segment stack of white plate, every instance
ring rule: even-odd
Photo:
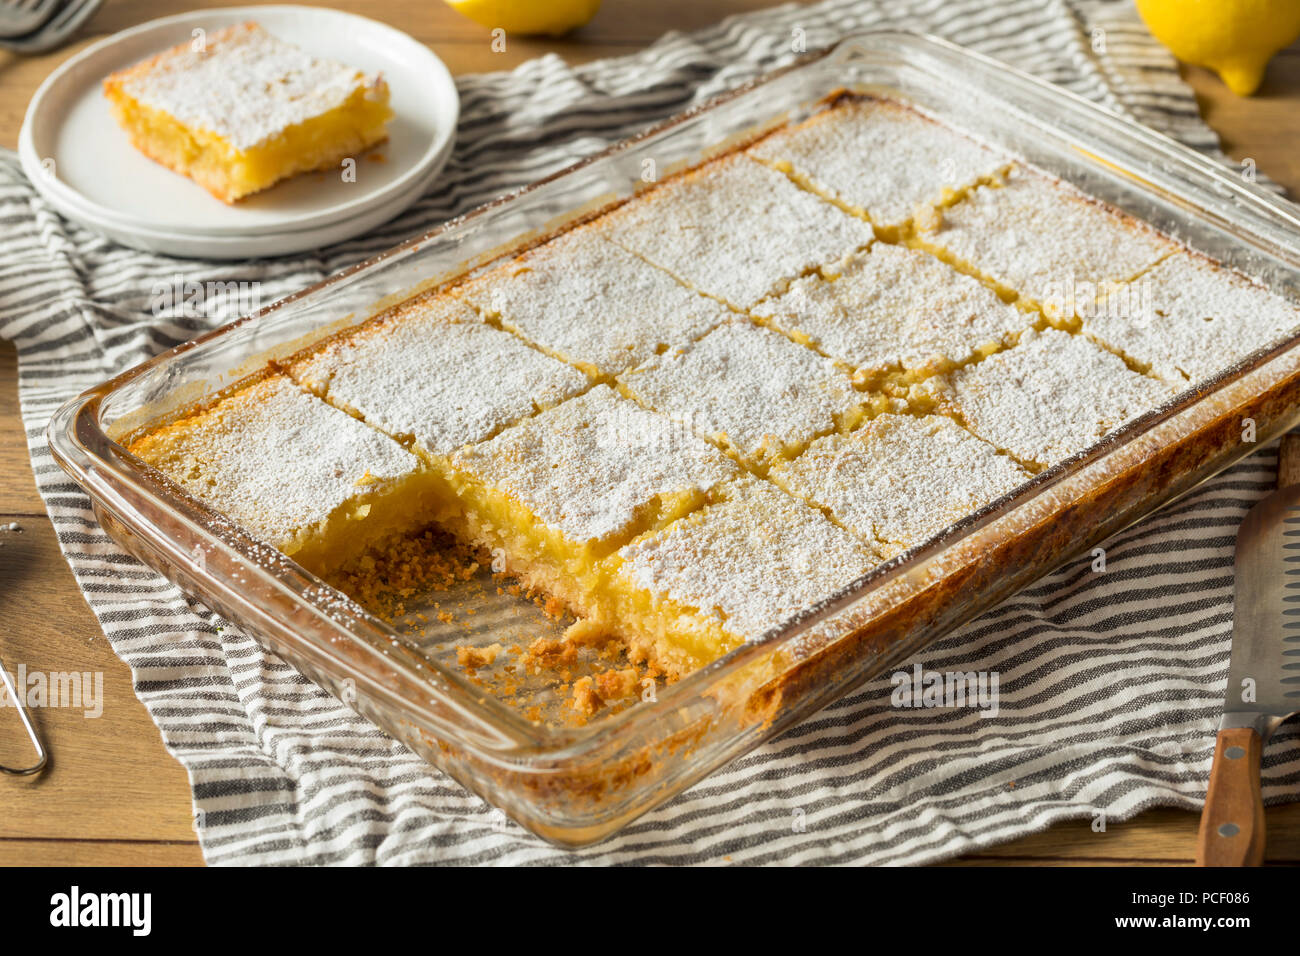
[[[19,140],[21,162],[38,190],[61,214],[128,246],[176,256],[233,259],[290,254],[318,248],[363,233],[396,216],[428,190],[452,153],[460,102],[449,70],[429,49],[400,31],[356,15],[309,7],[267,6],[201,11],[156,20],[108,38],[67,61],[42,84],[30,103]],[[385,75],[395,115],[389,126],[389,141],[338,170],[305,174],[229,206],[191,181],[155,163],[134,148],[113,117],[100,85],[108,74],[177,44],[190,42],[197,29],[208,32],[253,19],[270,32],[315,54]]]

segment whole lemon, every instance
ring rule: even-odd
[[[1273,54],[1291,44],[1300,34],[1300,0],[1137,0],[1138,11],[1151,33],[1180,60],[1213,69],[1235,94],[1250,95],[1260,86],[1267,65]]]
[[[451,7],[478,23],[491,29],[504,29],[507,34],[544,34],[558,37],[589,22],[599,9],[601,0],[445,0]]]

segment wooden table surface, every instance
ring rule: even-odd
[[[20,424],[14,350],[0,343],[0,524],[18,522],[21,532],[0,534],[0,656],[12,670],[22,661],[29,670],[103,672],[103,716],[90,720],[77,710],[52,708],[35,711],[34,719],[54,755],[47,771],[36,779],[0,778],[0,864],[200,864],[202,860],[191,824],[190,795],[184,770],[165,752],[155,727],[133,693],[127,668],[115,657],[74,583],[36,492]],[[429,44],[455,73],[503,69],[552,50],[573,63],[634,51],[670,29],[686,30],[711,24],[725,15],[769,5],[745,0],[607,0],[594,22],[564,40],[509,39],[505,53],[491,50],[488,32],[433,0],[359,0],[348,3],[325,3],[383,20]],[[1186,69],[1207,121],[1220,132],[1227,150],[1236,159],[1252,158],[1262,170],[1300,196],[1300,46],[1276,57],[1262,92],[1253,99],[1234,98],[1209,72]],[[1157,809],[1094,833],[1088,822],[1071,823],[959,860],[955,864],[1189,864],[1193,858],[1197,815]],[[0,145],[13,148],[30,94],[53,67],[97,38],[179,9],[223,4],[190,0],[178,6],[156,0],[109,0],[77,43],[49,55],[24,60],[0,51]],[[1268,862],[1300,863],[1300,804],[1269,810]],[[14,710],[0,710],[0,763],[21,764],[29,757]]]

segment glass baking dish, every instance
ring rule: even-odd
[[[115,440],[204,399],[272,361],[634,194],[649,160],[664,174],[701,161],[808,112],[840,90],[889,96],[914,105],[1042,167],[1294,298],[1300,293],[1300,208],[1245,183],[1208,159],[1069,93],[935,38],[884,32],[859,35],[261,310],[138,366],[64,405],[47,431],[55,459],[92,498],[100,524],[124,547],[472,790],[548,841],[574,847],[599,840],[744,752],[903,659],[1070,558],[1199,483],[1300,421],[1300,352],[1296,335],[1264,348],[894,560],[771,633],[626,708],[578,726],[532,715],[488,692],[455,664],[453,640],[420,641],[370,615],[278,552],[252,539],[127,452]],[[487,614],[478,630],[459,639],[480,645],[510,634],[503,616]]]

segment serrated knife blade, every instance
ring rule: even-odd
[[[1300,710],[1300,435],[1287,434],[1279,447],[1278,490],[1257,503],[1248,513],[1239,530],[1235,549],[1233,634],[1223,716],[1219,729],[1198,842],[1197,864],[1212,866],[1258,865],[1263,859],[1265,832],[1260,780],[1260,763],[1264,742],[1286,718]]]
[[[1265,737],[1288,716],[1300,709],[1300,484],[1276,491],[1250,509],[1238,534],[1235,559],[1234,618],[1229,675],[1225,696],[1225,721],[1222,726],[1255,726]]]

